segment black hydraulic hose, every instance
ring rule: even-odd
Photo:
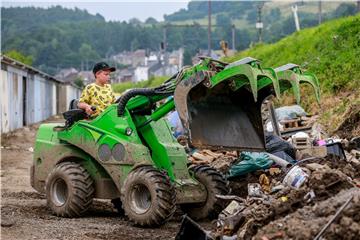
[[[162,96],[169,96],[173,94],[173,91],[168,91],[160,90],[157,88],[135,88],[137,89],[132,89],[128,91],[117,100],[116,102],[118,102],[118,116],[123,116],[123,113],[124,115],[126,105],[130,99],[136,96],[140,95],[149,97],[150,96],[157,96],[155,95]]]
[[[148,88],[136,88],[128,91],[123,95],[120,97],[118,105],[118,116],[122,116],[124,113],[126,104],[127,104],[130,99],[134,97],[139,95],[146,96],[152,96],[156,94],[156,92],[154,89]]]

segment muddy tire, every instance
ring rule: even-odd
[[[131,172],[127,177],[124,183],[121,193],[121,199],[125,213],[129,218],[132,221],[137,225],[144,226],[158,226],[162,224],[172,217],[176,209],[176,197],[175,188],[166,174],[164,174],[150,166],[138,168]]]
[[[226,195],[229,191],[227,182],[220,172],[213,168],[206,165],[200,165],[196,166],[190,166],[189,170],[197,180],[205,186],[207,193],[207,198],[205,202],[200,204],[185,204],[181,205],[181,209],[190,216],[193,220],[198,220],[206,218],[213,219],[217,218],[219,213],[223,210],[224,206],[225,207],[222,200],[216,198],[216,195]]]
[[[79,164],[74,162],[64,162],[57,165],[47,177],[45,189],[47,198],[47,204],[57,216],[66,217],[78,217],[84,214],[88,209],[92,203],[94,192],[94,184],[92,179],[88,172]]]

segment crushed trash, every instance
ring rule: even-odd
[[[308,179],[308,175],[299,167],[298,166],[294,166],[287,174],[282,182],[286,185],[297,189],[301,187],[306,180]]]

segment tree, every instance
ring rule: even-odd
[[[83,43],[80,48],[79,50],[79,54],[82,61],[86,61],[86,63],[93,62],[94,62],[100,58],[99,54],[91,47],[92,46],[86,43]]]
[[[130,24],[135,25],[140,25],[142,23],[139,19],[135,18],[131,18],[129,21]]]
[[[229,16],[223,13],[216,15],[216,24],[221,26],[223,27],[227,27],[231,26],[231,20]]]
[[[86,85],[84,85],[84,81],[82,77],[80,76],[76,77],[76,79],[74,80],[74,84],[80,88],[82,88]]]
[[[26,56],[22,54],[22,53],[15,50],[11,50],[7,52],[6,51],[5,55],[18,61],[23,63],[27,65],[32,65],[33,61],[33,57],[30,55],[31,56]]]
[[[357,11],[356,6],[355,4],[351,3],[341,3],[336,9],[334,12],[334,16],[337,18],[342,17],[353,15],[355,15]]]
[[[132,40],[131,43],[131,51],[134,51],[140,48],[140,44],[137,38],[136,38]]]
[[[151,17],[150,17],[146,19],[145,23],[148,24],[157,24],[158,22],[155,18]]]

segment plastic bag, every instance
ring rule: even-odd
[[[289,120],[297,118],[302,116],[306,116],[307,115],[303,108],[301,106],[297,105],[293,105],[291,106],[286,106],[278,108],[275,110],[277,118],[279,121],[284,120]]]
[[[266,151],[275,155],[277,155],[275,153],[283,151],[293,159],[297,158],[296,157],[296,153],[295,149],[290,143],[279,137],[275,135],[266,135]]]
[[[242,152],[240,156],[241,161],[239,163],[232,165],[230,169],[229,170],[229,177],[241,176],[255,171],[261,169],[268,169],[273,163],[273,161],[269,159],[269,157],[266,153],[262,152],[258,153],[259,152]]]

